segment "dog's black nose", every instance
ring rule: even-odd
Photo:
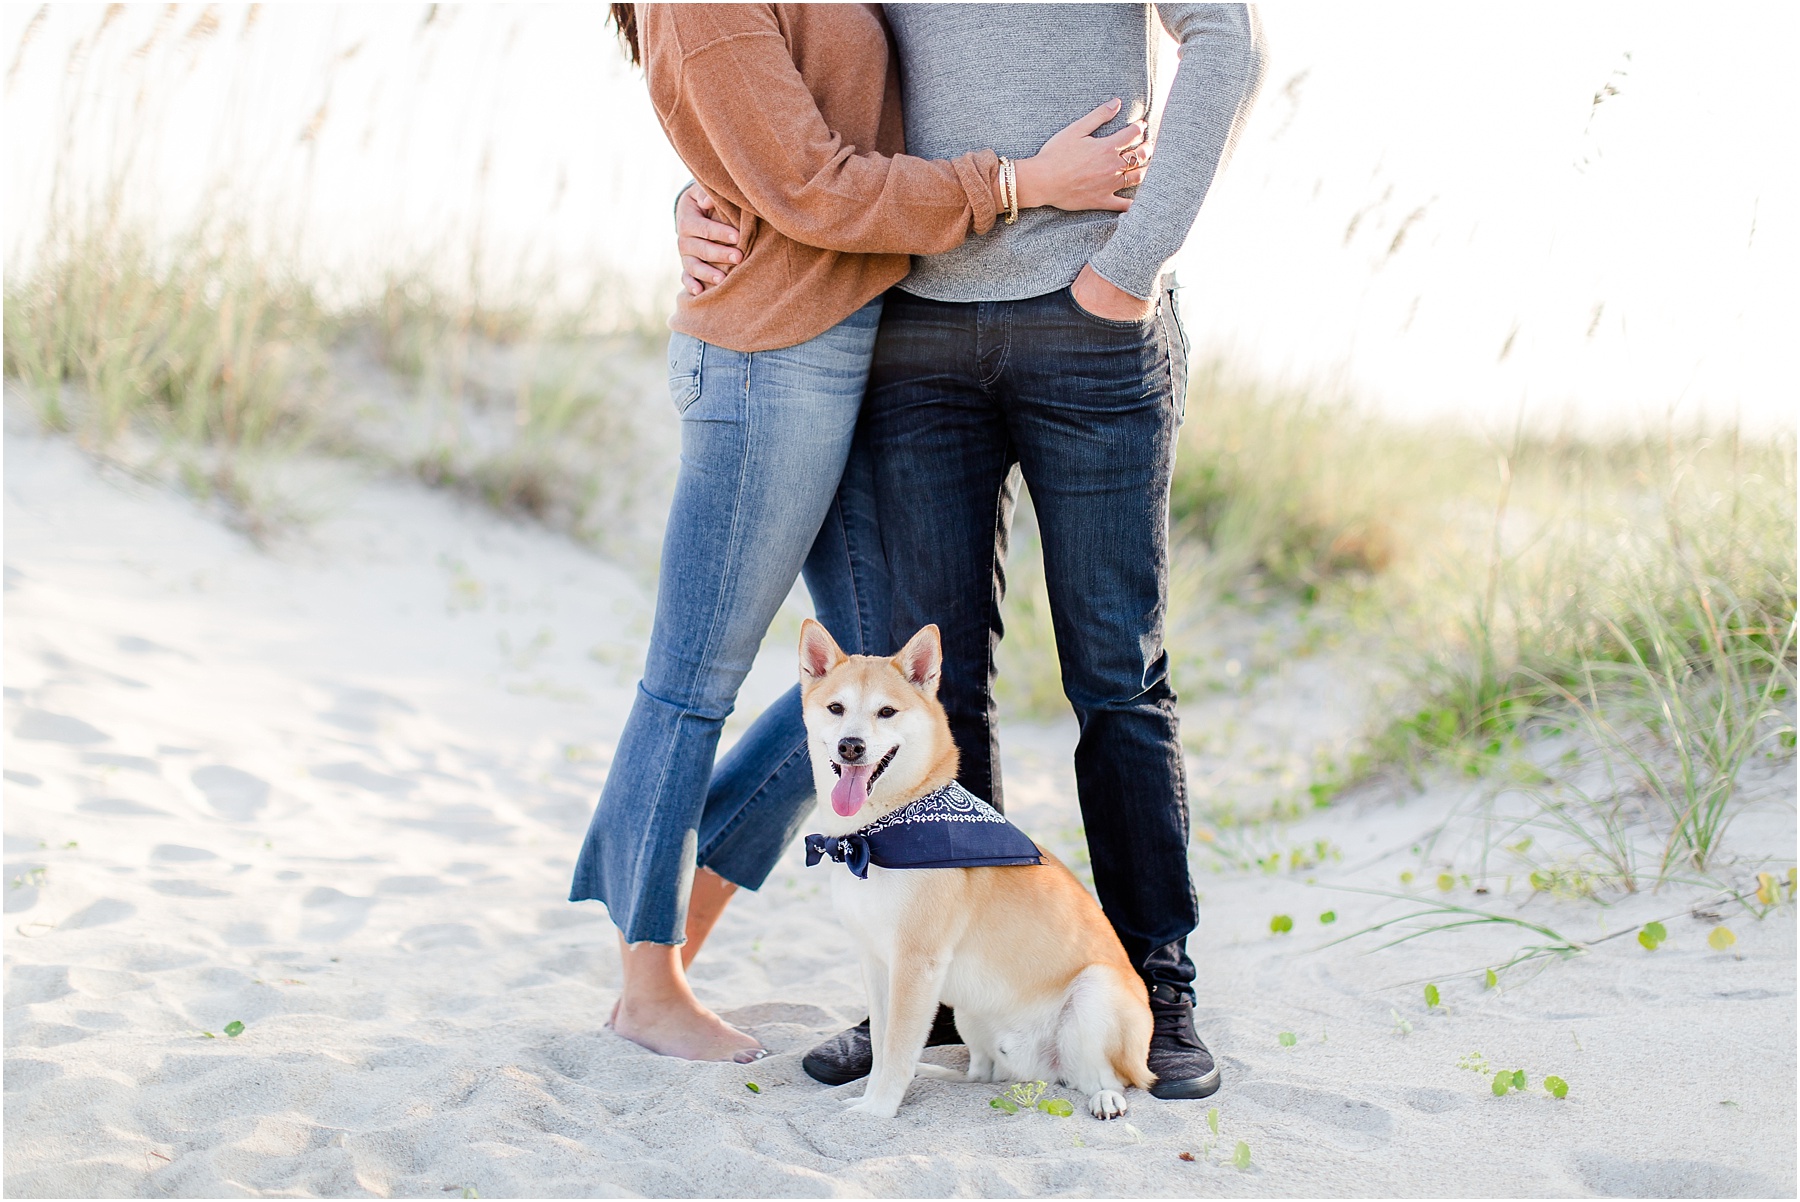
[[[854,763],[861,759],[865,753],[866,746],[864,740],[859,738],[844,738],[838,743],[837,748],[840,759],[847,763]]]

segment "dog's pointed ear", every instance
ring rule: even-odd
[[[809,684],[822,678],[847,658],[825,627],[813,618],[807,618],[802,625],[799,648],[800,665],[802,684]]]
[[[918,631],[891,661],[907,680],[929,696],[935,697],[941,679],[942,661],[942,649],[939,628],[934,624],[929,624]]]

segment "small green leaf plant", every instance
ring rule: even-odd
[[[1656,951],[1661,944],[1667,940],[1667,930],[1661,922],[1652,922],[1645,925],[1638,934],[1637,941],[1648,951]]]
[[[1413,1024],[1399,1013],[1397,1009],[1390,1008],[1390,1014],[1393,1019],[1395,1033],[1403,1036],[1411,1033],[1413,1029]]]
[[[1724,952],[1731,948],[1737,941],[1734,933],[1727,927],[1721,925],[1714,928],[1709,934],[1707,940],[1708,945],[1716,951]]]
[[[1278,1041],[1280,1045],[1285,1048],[1291,1048],[1295,1046],[1297,1042],[1297,1037],[1293,1032],[1283,1031],[1278,1034]]]
[[[1322,912],[1319,916],[1320,924],[1329,925],[1336,922],[1337,916],[1334,910],[1329,910]]]
[[[990,1106],[1008,1115],[1016,1115],[1022,1110],[1036,1110],[1057,1117],[1071,1117],[1074,1111],[1073,1105],[1064,1098],[1044,1098],[1048,1083],[1040,1081],[1014,1083],[1002,1094],[990,1100]]]
[[[1205,1118],[1211,1136],[1204,1144],[1198,1157],[1191,1152],[1179,1152],[1179,1159],[1186,1161],[1202,1160],[1213,1164],[1213,1154],[1220,1144],[1221,1110],[1215,1106],[1209,1109]],[[1240,1170],[1247,1170],[1250,1164],[1249,1144],[1241,1140],[1236,1142],[1235,1147],[1229,1159],[1230,1163]]]
[[[1498,976],[1494,969],[1489,968],[1485,971],[1484,980],[1484,988],[1489,989],[1495,989],[1498,985]]]
[[[241,1035],[245,1029],[245,1024],[237,1019],[227,1023],[223,1029],[225,1034],[231,1038],[235,1038]]]
[[[1512,1092],[1524,1092],[1530,1088],[1528,1075],[1521,1069],[1494,1071],[1484,1056],[1478,1052],[1469,1052],[1458,1060],[1457,1067],[1484,1076],[1492,1075],[1490,1085],[1492,1093],[1498,1098]],[[1541,1087],[1546,1093],[1558,1100],[1566,1098],[1570,1087],[1564,1079],[1555,1075],[1547,1075],[1542,1080]]]
[[[1441,1000],[1440,990],[1436,984],[1429,983],[1424,986],[1423,995],[1428,1008],[1436,1008],[1440,1006]]]
[[[1293,921],[1291,916],[1284,914],[1277,914],[1271,918],[1269,926],[1272,933],[1283,934],[1293,931]]]
[[[755,1094],[761,1094],[761,1086],[754,1082],[748,1081],[744,1083],[747,1090]]]

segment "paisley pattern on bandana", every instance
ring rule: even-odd
[[[847,864],[855,876],[866,879],[869,864],[889,869],[1040,865],[1042,856],[1035,844],[988,804],[953,781],[944,788],[917,799],[856,832],[842,836],[811,834],[805,837],[806,863],[810,867],[827,858]]]

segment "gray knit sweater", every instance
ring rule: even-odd
[[[1085,264],[1130,294],[1148,299],[1160,272],[1183,242],[1262,82],[1263,45],[1254,12],[1243,4],[886,4],[884,9],[897,41],[901,63],[907,150],[915,156],[946,159],[989,146],[1004,156],[1028,157],[1063,126],[1115,95],[1125,100],[1120,114],[1103,132],[1147,115],[1154,95],[1154,24],[1158,18],[1181,45],[1181,60],[1157,134],[1155,157],[1128,214],[1033,209],[948,253],[915,258],[912,273],[899,287],[918,296],[947,301],[1006,300],[1042,295],[1070,284]]]

